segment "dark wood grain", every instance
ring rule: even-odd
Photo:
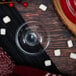
[[[46,30],[47,28],[49,33],[50,39],[50,44],[46,51],[47,53],[53,61],[59,70],[64,74],[71,76],[76,76],[76,60],[70,59],[70,58],[69,56],[71,52],[76,52],[76,39],[69,30],[65,27],[63,22],[62,22],[60,18],[56,12],[53,5],[52,0],[25,0],[28,2],[29,6],[27,8],[22,6],[23,5],[16,4],[17,8],[25,20],[27,23],[27,21],[36,20],[42,22],[46,28]],[[48,7],[47,11],[44,12],[38,8],[41,3],[45,4],[47,7],[48,5]],[[55,57],[54,54],[54,50],[57,49],[61,49],[61,56],[59,57]],[[75,45],[71,48],[68,48],[67,44],[67,40],[72,40],[74,44]]]

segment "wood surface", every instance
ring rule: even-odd
[[[20,14],[21,14],[27,23],[27,21],[31,21],[35,20],[39,21],[43,23],[45,27],[48,31],[50,38],[50,44],[48,48],[47,47],[46,51],[49,56],[53,61],[57,67],[60,71],[61,72],[64,74],[66,74],[68,76],[76,76],[76,60],[70,59],[69,55],[70,55],[71,52],[75,52],[76,54],[76,39],[73,35],[67,28],[64,24],[55,10],[55,8],[54,8],[52,0],[26,0],[28,3],[29,4],[28,7],[23,7],[23,6],[19,4],[14,4],[16,5],[18,10],[19,10]],[[61,56],[59,57],[55,57],[54,54],[54,50],[57,49],[61,49]],[[42,3],[46,5],[48,8],[45,12],[39,9],[39,5],[42,4]],[[72,48],[68,48],[67,44],[67,40],[72,40],[74,45]]]

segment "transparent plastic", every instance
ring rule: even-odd
[[[36,21],[30,21],[25,23],[19,27],[16,33],[16,40],[15,38],[16,42],[16,43],[20,50],[24,53],[31,54],[31,55],[38,54],[42,52],[48,48],[50,41],[49,33],[47,29],[46,31],[46,28],[44,24],[40,22]],[[38,46],[40,48],[37,49],[36,47]],[[37,50],[36,52],[35,47]]]

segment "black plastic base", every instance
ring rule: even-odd
[[[25,22],[15,7],[12,7],[12,8],[7,5],[0,5],[0,29],[3,28],[7,29],[6,30],[6,35],[4,36],[0,35],[0,47],[1,45],[4,49],[9,55],[17,65],[24,65],[33,67],[42,69],[43,70],[47,70],[45,71],[56,73],[60,73],[57,69],[53,62],[52,61],[52,65],[47,67],[44,65],[44,61],[46,60],[50,60],[49,56],[45,53],[45,51],[39,54],[34,55],[30,55],[22,52],[17,46],[15,40],[15,35],[18,28],[24,23],[25,23]],[[9,16],[11,18],[11,22],[7,23],[8,24],[3,23],[3,17],[6,17],[4,16]],[[39,46],[42,48],[42,47],[40,44]],[[37,48],[35,49],[40,49],[38,48]]]

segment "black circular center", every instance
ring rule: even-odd
[[[31,43],[35,43],[36,41],[36,36],[32,33],[28,34],[28,35],[26,40]]]
[[[37,39],[37,35],[35,33],[31,32],[27,32],[25,35],[24,39],[23,37],[23,42],[31,46],[35,46],[37,44],[38,40]]]

